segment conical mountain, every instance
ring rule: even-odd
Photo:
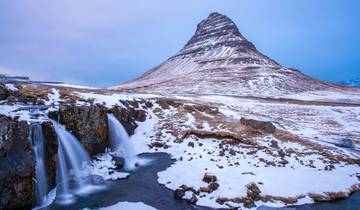
[[[268,97],[271,96],[280,96],[307,91],[320,90],[335,88],[338,87],[333,84],[313,79],[303,74],[297,70],[283,67],[258,51],[255,46],[242,35],[233,21],[224,15],[217,13],[211,13],[207,18],[199,23],[195,33],[185,46],[176,54],[163,63],[145,73],[140,77],[114,88],[129,89],[139,92],[145,92],[169,94],[215,94]]]

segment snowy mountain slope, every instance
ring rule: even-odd
[[[185,46],[177,54],[158,66],[152,69],[136,79],[115,87],[117,89],[130,89],[141,92],[154,92],[170,94],[173,93],[181,93],[214,94],[264,96],[279,96],[293,94],[308,91],[312,91],[334,89],[339,90],[343,88],[334,84],[313,79],[294,69],[284,67],[257,51],[254,45],[245,38],[239,31],[234,22],[227,17],[218,13],[213,13],[198,25],[195,34]]]

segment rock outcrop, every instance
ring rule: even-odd
[[[240,121],[241,124],[247,126],[256,130],[257,130],[261,131],[265,133],[272,134],[275,132],[276,128],[271,122],[267,121],[262,121],[251,119],[241,118]]]
[[[59,121],[61,124],[65,125],[66,129],[72,132],[79,140],[91,156],[104,152],[105,148],[109,147],[108,135],[108,131],[107,110],[104,106],[97,104],[89,106],[61,105],[58,113]]]
[[[23,121],[14,120],[6,116],[0,115],[0,209],[11,209],[29,206],[31,206],[33,198],[33,182],[32,178],[35,172],[35,161],[31,146],[28,138],[29,134],[29,129],[27,122]]]
[[[56,184],[56,180],[57,160],[57,156],[58,146],[57,135],[53,126],[51,122],[50,121],[46,121],[41,124],[42,126],[43,135],[44,139],[44,148],[45,162],[47,171],[48,181],[48,185],[50,189],[54,187]]]
[[[9,96],[9,92],[5,86],[6,85],[4,85],[0,83],[0,100],[4,100]]]
[[[114,106],[110,111],[120,122],[124,127],[129,135],[130,135],[134,134],[135,128],[136,130],[137,125],[136,121],[142,122],[146,120],[146,113],[147,112],[142,109],[140,109],[140,103],[135,101],[121,101],[122,103],[125,107],[119,106]],[[152,104],[146,103],[144,103],[145,108],[152,106]]]

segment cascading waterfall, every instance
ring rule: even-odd
[[[36,178],[36,190],[35,188],[36,196],[36,206],[43,206],[46,204],[48,188],[47,180],[47,176],[45,164],[44,147],[44,141],[41,124],[37,123],[34,123],[30,125],[30,139],[29,137],[34,152],[36,161],[36,172],[35,170]]]
[[[108,115],[109,137],[112,149],[118,155],[124,158],[125,160],[125,168],[130,169],[130,170],[134,168],[140,161],[140,160],[137,156],[135,151],[130,142],[129,137],[125,129],[119,121],[115,118],[113,114],[108,114]]]
[[[53,120],[52,122],[54,127],[57,134],[58,140],[58,152],[57,185],[60,189],[60,196],[56,196],[59,201],[63,203],[71,202],[73,197],[72,193],[75,188],[71,189],[69,182],[70,180],[73,181],[76,189],[83,189],[85,184],[82,178],[85,175],[82,170],[90,160],[89,156],[86,151],[76,138],[61,125]]]

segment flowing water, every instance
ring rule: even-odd
[[[86,174],[83,169],[90,160],[89,156],[84,148],[74,136],[69,132],[61,125],[53,120],[52,122],[54,127],[57,134],[58,140],[58,152],[57,185],[59,194],[57,196],[57,201],[63,203],[69,203],[73,202],[73,194],[75,194],[86,188],[86,183],[84,183],[83,179]],[[72,185],[69,184],[71,180]]]
[[[42,131],[42,126],[38,123],[34,123],[30,125],[30,141],[35,155],[36,163],[36,190],[35,188],[36,204],[37,206],[41,206],[45,205],[46,201],[46,196],[48,191],[47,176],[45,163],[44,148],[44,139]]]
[[[112,149],[115,153],[117,155],[124,158],[125,160],[125,168],[129,170],[130,170],[134,169],[136,165],[140,164],[140,162],[144,162],[145,161],[137,157],[137,155],[129,139],[129,136],[127,132],[120,122],[115,118],[113,114],[108,114],[109,136],[110,141]]]

